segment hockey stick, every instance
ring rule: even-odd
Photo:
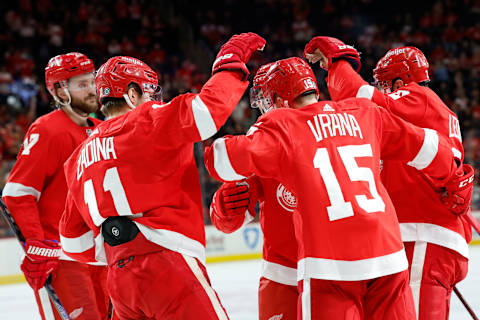
[[[469,209],[465,216],[467,220],[471,225],[476,232],[480,235],[480,224],[473,216],[471,210]]]
[[[480,320],[479,319],[471,308],[465,300],[459,291],[456,287],[453,287],[453,290],[459,299],[465,307],[470,315],[471,315],[472,319],[476,320]]]
[[[51,284],[51,274],[45,283],[44,287],[47,292],[52,303],[60,316],[64,320],[71,320],[66,310],[59,300],[58,296],[55,291]],[[0,198],[0,205],[2,213],[10,227],[15,234],[22,247],[23,247],[22,243],[26,241],[18,226],[11,215],[3,201]]]

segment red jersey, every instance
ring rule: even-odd
[[[65,206],[65,201],[67,194],[67,188],[63,167],[64,163],[79,144],[88,137],[96,124],[100,123],[100,120],[89,118],[92,126],[88,127],[79,126],[72,121],[65,112],[60,109],[38,118],[30,127],[27,133],[22,147],[19,152],[16,162],[8,178],[7,183],[2,193],[5,203],[26,239],[44,239],[59,240],[59,232],[58,225]]]
[[[297,285],[296,274],[297,254],[298,248],[295,236],[292,216],[297,203],[296,199],[289,190],[275,179],[262,178],[255,176],[251,176],[247,181],[249,185],[250,199],[250,204],[255,204],[258,200],[260,209],[260,222],[263,233],[264,240],[263,245],[263,252],[262,271],[261,276],[276,282],[289,285]],[[215,206],[212,202],[211,209],[212,223],[222,232],[222,220],[214,219],[215,216],[225,216],[225,214],[219,215],[213,215],[212,211],[218,210],[222,210],[221,206]],[[257,213],[253,210],[249,210],[245,218],[245,223],[254,219]],[[221,188],[217,192],[221,192]]]
[[[381,176],[383,182],[394,204],[400,224],[403,241],[425,241],[449,248],[468,258],[468,243],[471,239],[472,235],[471,227],[464,217],[454,215],[442,203],[440,199],[440,191],[431,185],[422,173],[395,159],[384,161]],[[329,71],[328,82],[328,87],[333,100],[339,100],[350,97],[365,97],[386,108],[403,119],[420,127],[433,129],[450,139],[453,155],[462,164],[464,155],[459,122],[456,116],[430,88],[411,83],[389,94],[384,94],[377,89],[367,84],[351,67],[346,61],[334,63]]]
[[[82,145],[77,148],[65,165],[65,169],[69,191],[66,208],[60,224],[62,247],[66,253],[77,260],[84,261],[105,260],[102,234],[100,228],[105,219],[111,216],[130,216],[147,240],[171,250],[194,257],[205,263],[205,241],[200,184],[193,153],[193,143],[209,138],[224,124],[245,91],[248,82],[240,80],[240,75],[234,72],[224,71],[212,76],[198,95],[194,94],[180,95],[167,104],[161,104],[152,101],[144,103],[128,113],[103,122]]]
[[[408,265],[403,246],[394,207],[380,180],[380,156],[384,159],[397,159],[425,172],[435,184],[444,185],[455,171],[456,167],[448,140],[431,129],[421,129],[404,121],[366,99],[348,99],[340,102],[324,101],[298,109],[281,109],[272,111],[261,117],[248,135],[217,139],[205,156],[207,168],[215,177],[225,181],[240,180],[252,174],[267,178],[277,178],[298,198],[298,205],[293,217],[298,246],[298,279],[313,278],[332,280],[366,280],[407,270]]]

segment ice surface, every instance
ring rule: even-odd
[[[209,264],[207,268],[213,286],[218,293],[229,315],[231,320],[252,320],[257,319],[257,292],[260,269],[260,260],[249,260],[224,263]],[[40,320],[32,291],[26,283],[21,284],[0,286],[0,320]],[[471,257],[468,276],[457,287],[478,316],[480,316],[480,246],[472,246],[470,251]],[[471,318],[457,297],[452,293],[450,320],[467,320]]]

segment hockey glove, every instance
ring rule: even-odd
[[[342,59],[348,61],[356,72],[359,72],[361,66],[359,54],[353,46],[347,45],[341,41],[335,38],[330,37],[316,36],[305,46],[304,55],[310,63],[315,63],[320,61],[320,66],[327,71],[335,61]]]
[[[471,204],[472,200],[473,189],[474,175],[474,170],[471,166],[467,164],[463,164],[456,172],[454,177],[445,186],[446,190],[442,196],[442,202],[446,205],[448,209],[456,215],[460,215],[465,214],[468,210]]]
[[[27,240],[24,244],[26,255],[21,265],[21,268],[29,285],[36,291],[43,287],[48,276],[56,270],[61,251],[61,246],[56,241],[50,240]]]
[[[229,41],[222,46],[212,66],[212,75],[223,70],[237,70],[243,72],[245,80],[248,76],[249,72],[246,65],[254,51],[263,50],[266,42],[265,39],[254,33],[248,32],[250,33],[243,33],[238,35],[234,35]]]
[[[226,233],[231,233],[241,227],[247,218],[246,213],[249,208],[250,202],[250,198],[249,185],[246,183],[233,183],[229,182],[223,184],[215,194],[211,206],[211,215],[212,223],[220,230]]]

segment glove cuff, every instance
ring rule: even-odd
[[[230,62],[222,64],[217,67],[212,71],[212,75],[218,72],[226,70],[231,71],[239,71],[243,73],[242,80],[243,81],[247,79],[250,73],[249,73],[248,69],[245,64],[246,63],[236,61],[234,62]]]

